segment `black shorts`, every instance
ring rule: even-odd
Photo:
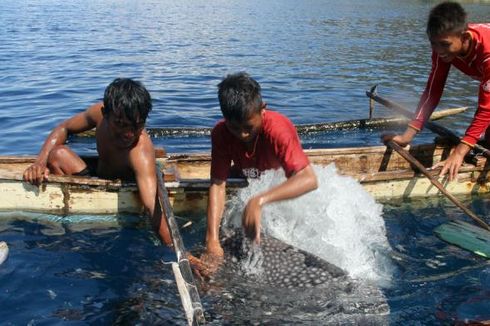
[[[75,176],[92,177],[96,177],[97,175],[97,159],[95,158],[87,158],[83,160],[87,165],[84,169],[79,172],[72,174]]]

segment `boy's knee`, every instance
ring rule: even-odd
[[[50,152],[48,156],[48,165],[55,165],[59,162],[64,162],[62,161],[66,160],[69,155],[70,150],[64,145],[56,145]]]

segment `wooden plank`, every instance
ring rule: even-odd
[[[325,165],[334,163],[341,174],[350,175],[356,175],[386,171],[398,171],[406,169],[411,170],[411,165],[396,152],[389,150],[384,146],[370,146],[368,147],[338,148],[305,150],[312,164]],[[167,156],[167,162],[175,163],[181,179],[188,179],[209,178],[209,174],[211,158],[209,153],[198,153],[194,154],[171,154]],[[409,152],[426,166],[429,167],[440,161],[446,159],[452,149],[445,146],[439,146],[432,144],[423,144],[409,147]],[[481,161],[482,167],[485,161]]]
[[[474,225],[463,221],[451,221],[437,227],[434,231],[438,237],[447,242],[452,244],[488,259],[490,258],[490,232]]]
[[[0,209],[19,210],[65,214],[77,213],[98,214],[124,212],[140,212],[141,205],[135,183],[89,177],[61,176],[50,175],[49,181],[38,188],[22,181],[22,175],[27,166],[33,162],[35,157],[0,156]],[[438,190],[422,178],[403,157],[383,146],[372,146],[368,147],[316,149],[305,151],[309,157],[312,164],[324,166],[334,162],[340,174],[350,176],[359,181],[363,187],[377,199],[418,197],[439,194]],[[209,176],[211,158],[209,153],[184,153],[180,154],[167,154],[161,158],[157,158],[157,162],[165,167],[164,176],[174,210],[177,214],[201,210],[206,207],[207,194],[210,183]],[[490,192],[490,184],[488,172],[490,168],[485,158],[479,157],[476,165],[465,163],[460,170],[458,181],[450,182],[441,178],[445,188],[457,194],[469,194]],[[428,167],[445,158],[450,153],[450,148],[444,145],[424,144],[409,147],[410,153]],[[236,189],[247,186],[245,179],[229,179],[227,183],[230,194]],[[430,171],[435,176],[438,171]]]
[[[51,182],[45,184],[39,188],[25,183],[13,180],[0,180],[0,208],[4,210],[23,210],[54,213],[59,214],[110,214],[120,212],[141,212],[141,207],[136,186],[124,186],[114,189]],[[393,177],[390,181],[378,174],[359,176],[360,184],[375,198],[381,200],[396,198],[409,198],[430,196],[439,194],[438,190],[425,178],[416,177],[396,179],[397,173],[387,175]],[[209,179],[183,180],[165,183],[169,190],[170,197],[174,210],[178,214],[185,212],[202,211],[206,208]],[[455,194],[465,194],[488,193],[490,189],[488,181],[484,183],[478,182],[478,173],[471,172],[461,175],[458,181],[444,183],[445,188]],[[237,179],[235,183],[228,180],[229,196],[233,194],[234,189],[246,186],[246,181]],[[398,173],[399,178],[403,173]]]

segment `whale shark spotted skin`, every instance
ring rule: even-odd
[[[227,256],[227,260],[236,263],[241,262],[240,266],[242,270],[247,269],[247,264],[258,271],[255,272],[256,280],[269,285],[288,288],[302,288],[317,287],[330,282],[338,278],[346,277],[346,273],[340,268],[321,259],[316,256],[289,245],[275,238],[268,236],[264,237],[261,241],[260,246],[255,245],[251,241],[240,236],[235,235],[227,238],[224,242],[224,249]]]
[[[352,279],[344,270],[313,255],[269,236],[262,236],[259,248],[240,235],[233,234],[222,241],[225,257],[225,261],[210,282],[214,291],[221,292],[213,295],[217,312],[223,319],[235,322],[285,324],[308,323],[359,324],[368,324],[379,325],[388,324],[389,306],[381,290],[373,284]]]

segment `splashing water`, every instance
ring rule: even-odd
[[[257,244],[252,244],[249,250],[246,251],[246,255],[247,255],[245,259],[241,261],[241,267],[243,272],[247,275],[254,275],[258,276],[262,275],[263,269],[262,263],[263,265],[264,256],[260,246],[256,245]],[[241,246],[246,246],[243,242]],[[245,238],[243,241],[247,241]]]
[[[295,199],[270,204],[264,207],[262,213],[262,231],[291,245],[313,254],[347,271],[351,277],[389,283],[392,268],[386,254],[390,249],[386,236],[384,221],[382,217],[382,205],[378,204],[362,187],[357,181],[350,177],[339,175],[334,165],[330,163],[327,167],[314,166],[319,182],[318,189]],[[286,179],[282,170],[267,171],[258,179],[251,180],[248,187],[239,191],[236,196],[230,203],[224,221],[225,228],[235,228],[241,226],[241,213],[249,198],[282,182]]]

